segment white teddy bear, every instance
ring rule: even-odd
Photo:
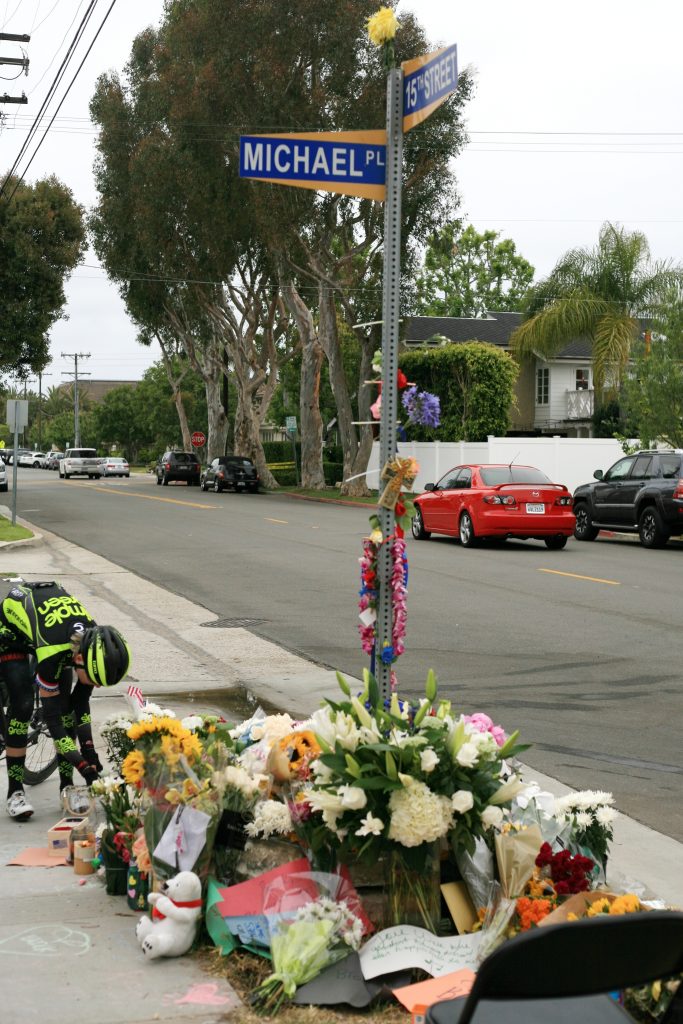
[[[136,927],[136,936],[144,953],[149,959],[180,956],[188,952],[194,942],[202,912],[201,883],[197,875],[189,871],[182,871],[163,885],[162,892],[150,892],[148,899],[152,907],[151,918],[146,915],[141,918]]]

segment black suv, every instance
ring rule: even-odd
[[[211,488],[216,492],[220,492],[225,488],[232,488],[236,491],[249,489],[253,494],[259,490],[259,478],[257,468],[249,458],[233,455],[228,455],[215,458],[205,471],[201,480],[202,491]]]
[[[196,454],[179,451],[167,451],[158,461],[155,467],[156,481],[158,485],[166,485],[171,481],[184,481],[189,485],[199,485],[200,479],[200,462]]]
[[[641,544],[650,548],[665,546],[671,535],[683,534],[683,451],[662,450],[658,451],[642,451],[622,458],[605,473],[597,469],[594,474],[597,482],[578,486],[573,495],[576,522],[574,534],[578,540],[593,541],[601,528],[606,528],[621,532],[639,533]]]

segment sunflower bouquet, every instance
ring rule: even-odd
[[[202,743],[196,733],[173,717],[153,717],[133,723],[126,734],[135,747],[124,759],[121,768],[122,776],[129,785],[144,789],[149,802],[154,803],[165,799],[167,790],[178,782],[183,783],[189,776],[196,783],[196,770],[201,768],[203,748]]]

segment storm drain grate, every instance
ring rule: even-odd
[[[224,618],[202,623],[200,625],[206,627],[230,629],[231,628],[248,628],[265,622],[266,620],[259,618]]]

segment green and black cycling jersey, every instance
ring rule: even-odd
[[[78,599],[69,594],[55,582],[27,583],[13,587],[0,606],[0,655],[12,652],[23,652],[34,655],[37,661],[37,681],[47,690],[55,690],[65,668],[71,667],[73,655],[72,635],[94,625],[94,621]]]

